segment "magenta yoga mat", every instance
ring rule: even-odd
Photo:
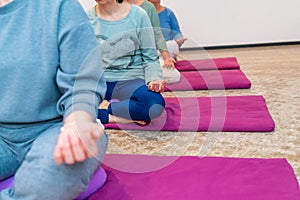
[[[273,158],[269,159],[255,158],[237,158],[184,156],[184,157],[132,155],[106,155],[103,168],[107,171],[107,180],[104,186],[92,195],[88,200],[193,200],[203,199],[204,200],[300,200],[300,195],[299,186],[293,170],[285,158]]]
[[[187,71],[181,72],[181,77],[179,82],[165,86],[165,91],[179,91],[200,90],[214,90],[219,89],[217,90],[228,89],[247,89],[251,87],[251,82],[241,70],[212,70],[210,71]]]
[[[238,69],[241,67],[240,66],[236,58],[234,57],[226,57],[224,58],[215,58],[207,59],[187,60],[180,60],[176,62],[176,68],[180,71],[186,71],[205,70],[214,70],[233,69]]]
[[[163,114],[159,117],[151,121],[151,123],[146,126],[141,126],[134,124],[119,124],[113,123],[105,124],[105,128],[128,130],[153,130],[176,131],[215,131],[238,132],[270,132],[274,130],[275,124],[270,114],[263,96],[256,96],[229,96],[207,97],[191,97],[165,98],[166,105]]]
[[[75,200],[83,200],[85,199],[100,188],[102,187],[105,182],[107,178],[107,176],[103,168],[99,168],[95,173],[88,185],[87,189],[80,194]],[[0,191],[5,189],[12,188],[14,184],[14,176],[11,177],[0,181]]]

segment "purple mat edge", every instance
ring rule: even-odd
[[[132,130],[153,131],[164,131],[179,132],[177,131],[184,132],[203,132],[201,131],[208,132],[272,132],[276,129],[275,123],[267,106],[267,104],[265,98],[261,95],[248,95],[246,96],[224,96],[227,98],[240,98],[240,97],[248,99],[251,98],[260,98],[260,101],[263,101],[264,104],[265,114],[267,114],[268,119],[268,123],[266,124],[265,124],[264,128],[252,129],[251,130],[243,128],[240,127],[227,129],[223,129],[224,127],[223,126],[221,131],[221,129],[203,129],[199,130],[199,129],[195,130],[191,130],[187,129],[188,130],[174,129],[163,129],[159,130],[154,128],[149,128],[149,126],[144,126],[144,127],[132,124],[115,124],[111,123],[109,124],[105,124],[105,128],[111,129],[122,130]],[[217,98],[225,98],[222,96],[216,96],[214,97],[180,97],[180,99],[197,98],[212,98],[210,99]],[[167,97],[164,99],[175,99],[177,98],[171,97]]]

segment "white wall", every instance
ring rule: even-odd
[[[184,47],[210,46],[231,45],[248,44],[281,42],[300,41],[300,0],[184,0],[162,0],[162,3],[168,6],[174,10],[180,22],[182,31],[191,40]]]
[[[85,10],[87,10],[92,7],[96,4],[94,0],[78,0],[79,4],[80,2],[81,4]]]
[[[161,0],[163,4],[171,8],[175,13],[180,23],[182,31],[188,40],[183,47],[193,47],[230,45],[251,44],[264,43],[283,42],[300,41],[300,0]],[[86,10],[94,5],[94,0],[79,0]]]

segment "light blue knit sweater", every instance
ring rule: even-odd
[[[0,99],[0,125],[9,125],[14,126],[54,120],[66,116],[71,112],[75,110],[84,110],[91,114],[92,117],[96,118],[98,104],[104,95],[106,88],[102,68],[99,48],[92,28],[84,11],[76,0],[14,0],[12,3],[0,8]]]
[[[125,18],[115,21],[108,21],[100,18],[95,14],[95,7],[88,11],[88,15],[91,23],[94,28],[95,33],[100,46],[103,64],[103,68],[105,69],[105,79],[110,82],[124,80],[143,79],[147,83],[154,80],[162,80],[162,71],[159,63],[157,51],[155,45],[153,30],[149,19],[146,12],[142,8],[132,5],[130,12]]]

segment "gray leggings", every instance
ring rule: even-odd
[[[13,188],[0,191],[0,200],[8,199],[23,200],[46,199],[57,199],[61,200],[73,199],[78,196],[81,192],[85,190],[93,174],[102,162],[106,148],[108,139],[105,134],[98,142],[99,153],[97,158],[89,159],[83,162],[72,165],[55,165],[53,158],[53,151],[60,131],[61,123],[56,122],[20,128],[10,128],[0,127],[0,180],[4,179],[15,174],[14,184]]]

